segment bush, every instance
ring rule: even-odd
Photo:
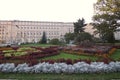
[[[60,39],[55,39],[57,38],[50,40],[50,42],[48,43],[55,45],[61,44],[62,43],[58,40]]]

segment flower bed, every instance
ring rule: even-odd
[[[38,47],[36,48],[29,48],[29,47],[25,49],[23,48],[21,49],[20,47],[18,51],[17,49],[19,48],[15,48],[12,52],[8,51],[1,51],[0,54],[0,63],[3,63],[12,62],[16,64],[23,63],[29,63],[31,65],[37,64],[40,58],[51,56],[59,54],[59,52],[55,47],[43,48]]]
[[[75,54],[89,55],[104,56],[102,57],[107,56],[108,56],[108,55],[113,53],[116,49],[116,48],[108,46],[95,46],[91,47],[68,47],[63,49],[63,51],[68,53]]]
[[[20,73],[101,73],[106,72],[104,73],[115,72],[120,72],[120,62],[111,62],[108,64],[106,64],[102,62],[93,62],[90,64],[88,64],[84,62],[79,62],[72,65],[69,64],[69,65],[65,63],[57,63],[51,64],[43,62],[44,63],[38,63],[38,64],[33,66],[29,66],[29,65],[25,63],[23,64],[18,64],[16,67],[14,63],[12,63],[0,64],[0,72],[10,73],[9,72],[17,73],[15,72]]]
[[[12,48],[10,47],[0,47],[0,51],[5,50],[12,50]]]
[[[120,49],[120,45],[114,45],[116,46],[112,46],[115,48]]]
[[[14,50],[10,50],[4,51],[5,50],[1,51],[0,52],[0,56],[4,56],[2,57],[7,58],[8,57],[14,59],[14,58],[18,59],[16,58],[30,57],[31,56],[32,57],[36,57],[34,58],[39,57],[46,56],[53,55],[58,53],[58,50],[55,48],[49,47],[51,48],[39,48],[41,47],[34,48],[30,48],[28,47],[24,49],[25,48],[19,48],[18,50],[18,47],[13,47],[15,48],[11,48]],[[19,55],[20,53],[20,57]],[[24,53],[26,54],[23,54]],[[21,56],[21,54],[22,54],[22,55]]]

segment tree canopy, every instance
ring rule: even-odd
[[[42,44],[46,44],[47,43],[47,39],[46,34],[44,31],[43,34],[41,41]]]
[[[120,1],[118,0],[98,0],[96,4],[94,5],[95,9],[95,14],[93,17],[94,24],[93,22],[94,28],[98,29],[97,30],[96,33],[99,33],[100,36],[104,41],[111,42],[111,43],[115,41],[114,37],[114,33],[116,30],[120,25],[119,21],[120,19]]]
[[[86,40],[91,41],[92,41],[92,35],[88,34],[90,33],[84,32],[82,32],[77,36],[76,41],[78,43],[80,43],[86,41]],[[87,45],[87,44],[86,43],[86,45]]]
[[[71,41],[69,40],[74,40],[75,36],[75,34],[73,33],[66,33],[64,37],[65,37],[66,42],[69,43]]]
[[[49,41],[51,42],[48,43],[56,45],[60,44],[60,43],[59,39],[55,38]]]
[[[74,24],[74,32],[75,34],[79,34],[80,32],[84,32],[84,26],[86,26],[85,21],[83,18],[81,19],[80,19],[76,22]]]
[[[75,41],[73,42],[78,44],[85,41],[92,41],[92,38],[93,36],[83,30],[86,29],[84,27],[88,24],[85,24],[85,20],[83,18],[81,19],[80,19],[76,22],[74,24],[74,33],[66,33],[65,36],[64,36],[67,43],[70,43],[70,41]]]

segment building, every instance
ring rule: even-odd
[[[71,33],[74,32],[74,27],[72,26],[74,26],[72,22],[55,22],[39,21],[27,21],[11,20],[10,21],[4,20],[0,20],[0,43],[27,43],[25,42],[31,43],[38,42],[40,41],[43,34],[43,32],[45,32],[48,40],[50,40],[56,38],[60,39],[64,37],[65,34],[71,32]]]
[[[11,20],[0,20],[0,43],[6,43],[10,44],[13,43],[35,43],[40,41],[42,37],[43,33],[44,32],[45,32],[47,37],[48,41],[52,39],[57,38],[60,40],[60,39],[64,39],[64,35],[67,33],[73,33],[74,31],[74,26],[73,22],[57,22],[41,21],[27,21]],[[85,32],[87,32],[96,37],[99,37],[99,33],[98,35],[94,35],[95,28],[94,30],[93,27],[91,24],[87,24],[84,28],[85,28]],[[120,31],[118,28],[119,32],[118,30],[115,34],[115,38],[116,40],[120,40]]]
[[[99,38],[99,34],[97,34],[93,33],[97,30],[96,29],[95,30],[91,24],[87,24],[84,28],[86,29],[84,31],[89,33],[95,37]]]
[[[120,40],[120,28],[118,28],[114,34],[116,40]]]

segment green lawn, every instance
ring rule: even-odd
[[[63,52],[58,55],[47,57],[42,59],[47,60],[55,60],[63,58],[66,59],[73,59],[71,60],[78,59],[92,59],[90,60],[94,61],[98,59],[98,57],[93,56],[89,56],[79,55],[71,54],[63,53]]]
[[[15,80],[13,79],[18,80],[119,80],[120,78],[120,73],[101,73],[97,74],[99,73],[95,74],[97,73],[87,74],[42,74],[44,73],[38,74],[33,74],[19,73],[15,74],[17,73],[0,73],[0,79],[4,80],[5,79]]]
[[[119,60],[118,59],[120,60],[120,49],[117,49],[110,57],[115,60]]]
[[[33,43],[29,44],[21,44],[20,46],[24,47],[28,46],[27,47],[31,46],[35,46],[44,47],[54,46],[56,45],[48,44],[42,44],[36,43]]]

